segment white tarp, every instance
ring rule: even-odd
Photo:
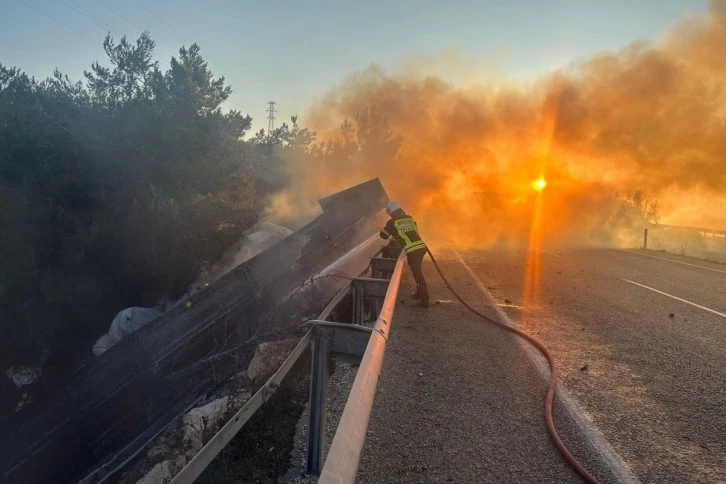
[[[137,330],[161,314],[158,310],[140,307],[130,307],[119,312],[114,318],[110,326],[108,333],[100,337],[93,346],[94,355],[98,356],[130,334]]]
[[[157,306],[160,310],[167,310],[175,304],[186,299],[226,273],[290,235],[293,231],[282,226],[269,222],[261,222],[229,248],[216,264],[209,271],[205,271],[202,275],[188,290],[180,300],[176,302],[166,299],[161,300]],[[94,344],[92,349],[95,355],[98,356],[130,334],[158,316],[162,311],[155,309],[139,307],[130,307],[119,312],[113,320],[108,333],[100,337]]]

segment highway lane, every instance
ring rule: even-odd
[[[726,266],[649,252],[596,249],[583,250],[547,248],[534,254],[518,251],[462,250],[460,256],[516,324],[542,340],[550,349],[559,363],[565,384],[614,447],[643,482],[726,482],[726,316]],[[538,276],[525,280],[532,267],[538,267]],[[524,298],[525,287],[538,289]]]
[[[435,276],[431,264],[426,262],[424,269],[434,297],[445,300],[426,310],[412,307],[413,280],[408,269],[404,275],[375,398],[357,481],[362,484],[381,483],[511,483],[583,483],[559,454],[546,430],[543,414],[547,381],[537,370],[528,354],[512,334],[484,323],[448,295],[442,281]],[[603,484],[624,482],[616,471],[606,466],[563,406],[557,406],[554,413],[560,435],[570,446],[574,454]],[[440,253],[439,261],[448,277],[458,285],[463,298],[478,302],[477,306],[490,317],[498,317],[490,303],[480,304],[481,293],[466,269],[453,257]]]

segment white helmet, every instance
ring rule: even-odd
[[[386,206],[386,211],[389,215],[394,212],[401,209],[401,207],[398,203],[393,201],[389,201]]]

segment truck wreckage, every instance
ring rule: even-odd
[[[57,392],[49,398],[33,402],[0,424],[3,439],[0,445],[0,475],[3,482],[19,483],[40,482],[102,482],[117,473],[173,422],[230,377],[246,369],[259,343],[279,339],[289,333],[293,323],[319,310],[350,282],[349,277],[335,277],[340,274],[355,275],[365,270],[382,245],[375,235],[385,221],[384,207],[388,198],[379,180],[374,179],[320,200],[322,214],[302,228],[236,267],[110,347],[67,379]]]

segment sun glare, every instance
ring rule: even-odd
[[[537,191],[542,191],[547,185],[547,184],[546,180],[542,177],[540,177],[540,178],[532,182],[532,187]]]

